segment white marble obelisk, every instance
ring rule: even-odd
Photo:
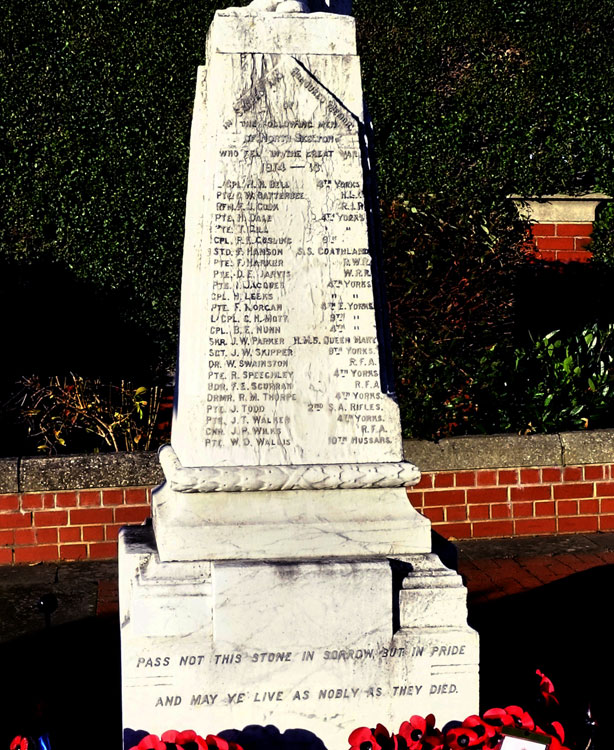
[[[121,590],[124,727],[155,732],[189,727],[202,734],[257,724],[311,731],[330,748],[341,747],[354,727],[381,722],[394,726],[413,713],[435,712],[441,722],[477,710],[477,636],[466,625],[465,591],[459,577],[431,554],[430,525],[408,502],[405,487],[419,481],[419,470],[403,461],[398,408],[391,392],[378,286],[378,262],[372,222],[373,192],[353,18],[339,13],[299,13],[301,3],[288,0],[274,12],[256,9],[218,11],[207,38],[207,65],[199,73],[192,129],[184,254],[178,382],[171,444],[160,452],[166,482],[153,493],[153,529],[126,530],[121,543]]]

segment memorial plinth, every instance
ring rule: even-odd
[[[430,524],[409,505],[405,488],[419,481],[419,470],[403,461],[399,412],[392,392],[379,283],[379,264],[373,227],[373,190],[353,18],[326,13],[241,13],[218,10],[207,40],[207,66],[199,70],[190,149],[176,402],[171,444],[159,454],[167,481],[153,492],[153,526],[125,530],[119,543],[124,727],[155,732],[189,727],[202,734],[255,724],[313,732],[328,748],[344,747],[350,731],[360,725],[395,724],[416,713],[436,712],[439,722],[477,710],[477,635],[466,626],[465,592],[459,577],[431,554]]]

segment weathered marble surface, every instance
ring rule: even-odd
[[[405,488],[326,490],[301,490],[199,493],[173,492],[166,483],[154,490],[152,507],[157,546],[161,560],[225,559],[242,560],[279,560],[352,557],[356,558],[426,552],[431,550],[430,522],[416,511],[408,501]]]
[[[325,62],[327,68],[338,68],[340,63],[344,65],[346,72],[357,67],[355,29],[354,19],[345,15],[333,16],[326,14],[293,14],[243,13],[239,18],[233,9],[216,11],[214,23],[208,32],[206,55],[209,67],[214,66],[213,56],[219,54],[283,53],[287,55],[310,55],[310,64],[319,65],[314,55],[333,55],[337,57],[355,58]],[[345,106],[353,110],[351,97],[360,97],[358,105],[362,106],[360,81],[352,77],[347,83],[326,79],[325,84],[341,83]],[[206,78],[206,68],[199,68],[199,74]],[[331,73],[338,78],[339,73]],[[360,87],[357,92],[356,83]],[[206,86],[206,81],[201,85]]]
[[[218,12],[209,36],[207,68],[200,72],[194,112],[186,219],[177,402],[171,442],[183,467],[399,462],[403,459],[398,406],[388,392],[382,367],[381,333],[377,328],[369,213],[366,197],[368,173],[359,64],[355,53],[354,25],[351,17],[322,14],[281,15],[274,24],[265,16],[232,17]]]
[[[261,562],[159,563],[145,529],[136,529],[120,540],[121,567],[133,571],[132,582],[122,595],[124,726],[159,733],[172,726],[212,732],[254,724],[273,724],[282,730],[300,727],[316,734],[330,750],[346,747],[349,732],[361,725],[374,726],[379,720],[394,726],[413,714],[436,713],[439,724],[477,710],[477,634],[466,625],[465,591],[459,576],[443,567],[436,555],[407,556],[392,563],[386,559],[265,563]],[[390,614],[399,601],[396,621]],[[390,565],[396,566],[396,583]]]
[[[310,13],[310,5],[302,0],[253,0],[246,6],[228,8],[238,14],[258,12],[303,13]]]
[[[171,490],[178,492],[236,492],[305,489],[356,489],[406,487],[419,482],[420,472],[412,463],[368,463],[279,466],[246,466],[224,467],[206,466],[190,468],[182,467],[172,447],[164,446],[160,451],[160,461]]]

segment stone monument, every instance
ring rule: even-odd
[[[326,12],[308,12],[301,1],[257,2],[250,7],[217,12],[207,39],[206,66],[199,70],[190,149],[176,402],[171,444],[159,452],[166,480],[153,494],[153,525],[124,529],[120,539],[120,592],[124,728],[155,733],[191,728],[201,734],[254,725],[303,730],[317,736],[327,748],[344,748],[353,728],[382,722],[393,728],[413,714],[434,712],[440,724],[478,710],[477,636],[466,624],[465,590],[460,579],[431,553],[430,523],[410,506],[405,487],[419,481],[419,470],[403,461],[399,411],[392,392],[374,219],[374,195],[354,26],[343,0]]]

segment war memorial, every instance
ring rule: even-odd
[[[192,128],[186,214],[177,387],[171,444],[159,453],[166,481],[153,492],[153,524],[124,529],[120,542],[123,721],[125,730],[193,729],[202,734],[257,725],[304,731],[331,748],[343,748],[352,729],[381,722],[399,723],[411,714],[435,713],[440,724],[478,709],[478,641],[466,622],[466,592],[459,577],[432,553],[430,522],[409,505],[405,488],[419,482],[419,469],[403,460],[399,411],[394,397],[379,254],[373,165],[354,25],[347,4],[318,8],[290,0],[217,11],[207,38],[205,66],[199,69]]]

